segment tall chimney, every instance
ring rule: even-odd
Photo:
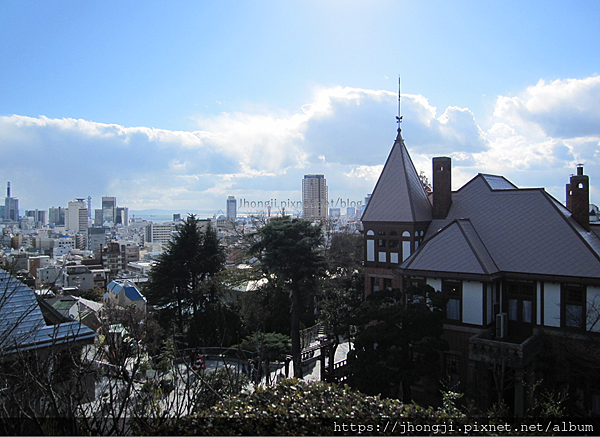
[[[447,215],[452,202],[451,195],[451,158],[447,157],[433,157],[433,219],[445,219]]]
[[[571,212],[574,219],[588,231],[590,230],[589,221],[589,177],[583,173],[583,165],[579,164],[577,167],[577,175],[570,175],[570,183],[566,184],[566,206]]]

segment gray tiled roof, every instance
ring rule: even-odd
[[[431,204],[404,143],[399,130],[398,135],[375,187],[369,202],[362,217],[363,222],[379,221],[400,222],[426,222],[431,220],[432,216]]]
[[[0,268],[0,351],[6,353],[40,347],[63,343],[69,340],[93,339],[96,335],[93,331],[77,322],[71,322],[47,326],[40,308],[36,299],[34,291]]]
[[[527,189],[509,188],[511,184],[503,178],[479,174],[458,191],[453,193],[452,203],[446,220],[436,220],[431,223],[426,236],[426,241],[416,253],[403,264],[401,268],[422,269],[428,265],[432,267],[425,270],[466,272],[473,271],[473,260],[463,254],[466,240],[472,243],[479,240],[499,271],[506,272],[586,278],[600,278],[600,241],[596,235],[586,231],[573,220],[566,209],[543,189]],[[465,225],[459,233],[457,225],[447,225],[459,219],[468,219],[472,232]],[[427,246],[446,248],[453,256],[438,253]],[[484,252],[476,245],[471,245],[473,254]],[[483,259],[482,270],[491,268]],[[471,232],[479,238],[472,237]]]
[[[403,264],[403,268],[422,270],[458,273],[479,274],[489,275],[498,272],[498,269],[477,233],[468,219],[451,221],[440,233],[438,237],[433,239],[419,250]]]

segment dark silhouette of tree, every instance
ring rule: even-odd
[[[319,248],[323,240],[321,226],[313,226],[309,221],[292,219],[288,216],[273,218],[253,235],[253,242],[250,248],[249,253],[259,258],[262,271],[270,281],[275,283],[279,290],[287,290],[291,295],[290,329],[292,345],[292,353],[295,376],[302,376],[301,361],[300,324],[303,310],[310,307],[318,282],[319,277],[323,274],[326,264],[325,259]]]
[[[165,328],[182,338],[187,334],[187,342],[198,343],[199,338],[197,329],[189,330],[191,323],[196,328],[203,328],[202,320],[210,310],[210,306],[216,302],[220,288],[220,282],[217,277],[224,268],[226,257],[224,249],[219,243],[216,231],[209,225],[203,229],[200,226],[200,220],[194,215],[189,215],[180,228],[178,233],[168,244],[167,248],[151,271],[149,283],[145,292],[149,303],[159,310],[161,314],[160,320]]]
[[[358,332],[355,339],[355,350],[348,354],[351,368],[351,386],[368,394],[381,394],[386,397],[401,398],[405,403],[412,402],[411,385],[424,376],[437,377],[440,367],[440,352],[448,347],[440,337],[443,332],[443,311],[445,299],[441,292],[435,292],[432,287],[427,286],[414,295],[420,295],[423,299],[413,299],[413,303],[406,305],[402,304],[398,290],[385,290],[372,293],[359,308],[357,318]]]
[[[323,280],[318,292],[318,302],[319,318],[327,323],[328,330],[334,340],[334,348],[338,345],[340,335],[350,339],[350,330],[353,316],[363,300],[364,290],[364,273],[362,264],[363,256],[363,240],[361,235],[344,233],[334,234],[326,254],[328,264],[327,275]]]

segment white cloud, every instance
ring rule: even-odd
[[[322,173],[326,175],[331,195],[340,198],[360,199],[372,190],[395,139],[397,94],[389,91],[335,87],[317,89],[312,100],[292,114],[264,111],[260,114],[239,112],[199,118],[197,131],[174,131],[144,127],[127,127],[84,120],[13,116],[0,117],[0,174],[12,183],[14,195],[20,198],[22,209],[46,208],[53,205],[64,205],[74,197],[116,195],[120,204],[135,209],[155,208],[176,209],[223,209],[227,194],[246,199],[250,196],[300,198],[301,180],[304,173]],[[416,168],[430,174],[432,157],[444,155],[453,157],[453,185],[457,188],[479,172],[503,174],[519,186],[547,186],[560,201],[566,182],[576,163],[584,162],[587,175],[600,174],[600,108],[593,103],[600,100],[600,77],[539,82],[515,97],[500,96],[484,130],[468,108],[448,107],[441,113],[422,95],[402,95],[403,116],[402,132]]]

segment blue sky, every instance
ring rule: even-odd
[[[130,2],[4,1],[0,5],[0,179],[10,181],[22,210],[64,205],[74,198],[92,196],[96,207],[102,196],[116,196],[119,204],[135,210],[157,208],[179,211],[224,209],[227,195],[253,200],[282,199],[300,200],[302,175],[322,172],[328,180],[330,197],[359,200],[371,191],[396,135],[398,74],[402,76],[403,135],[417,168],[430,174],[432,156],[447,155],[453,157],[453,184],[456,189],[480,172],[502,174],[520,187],[544,187],[559,200],[564,201],[564,186],[577,163],[583,163],[592,185],[592,202],[599,203],[600,169],[600,2],[512,1],[495,2],[467,1],[219,1]]]

